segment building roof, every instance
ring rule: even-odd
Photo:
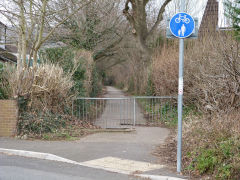
[[[5,24],[0,21],[0,25],[7,27]]]
[[[0,60],[6,62],[12,62],[17,63],[17,57],[14,55],[5,50],[6,49],[0,48]]]

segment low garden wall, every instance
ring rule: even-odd
[[[18,109],[17,102],[14,100],[0,100],[0,137],[7,137],[16,135],[16,128],[18,116]]]

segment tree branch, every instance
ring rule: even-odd
[[[126,59],[121,59],[119,58],[116,62],[105,68],[107,70],[108,70],[113,67],[126,61]]]
[[[154,32],[156,30],[160,23],[163,19],[163,14],[165,11],[166,6],[173,0],[165,0],[165,1],[161,7],[159,11],[157,19],[155,23],[151,29],[148,33],[148,35],[146,36],[148,36]]]
[[[127,0],[125,4],[125,7],[123,11],[124,16],[125,16],[133,28],[135,28],[134,18],[129,12],[129,6],[128,5],[131,1],[132,0]]]
[[[119,39],[115,41],[104,49],[95,53],[93,56],[93,58],[95,61],[105,56],[107,51],[112,48],[113,48],[122,41],[123,37],[120,37]]]
[[[41,13],[40,26],[39,31],[38,40],[36,44],[35,50],[38,50],[42,43],[41,41],[42,41],[43,32],[44,28],[44,26],[46,15],[46,8],[48,1],[49,0],[44,0],[42,6]]]
[[[72,16],[75,14],[81,9],[87,5],[91,3],[91,1],[89,1],[89,2],[80,7],[64,19],[60,22],[54,27],[53,28],[41,42],[41,44],[40,45],[44,43],[54,32],[57,28],[70,18]]]

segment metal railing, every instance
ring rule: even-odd
[[[145,121],[145,125],[157,126],[163,123],[171,122],[173,118],[174,119],[175,119],[177,114],[177,101],[176,97],[168,96],[144,96],[140,97],[136,97],[137,107],[138,105],[141,111],[140,113],[136,113],[137,119],[141,118],[142,114]]]
[[[89,121],[102,128],[128,128],[132,126],[139,125],[151,125],[155,126],[158,125],[164,121],[166,121],[170,118],[174,118],[176,109],[176,98],[167,96],[163,97],[159,97],[151,96],[153,97],[145,96],[132,97],[112,98],[88,98],[84,97],[75,99],[72,104],[72,115],[84,121]]]

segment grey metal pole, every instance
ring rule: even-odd
[[[182,122],[183,100],[183,76],[184,58],[184,39],[180,39],[179,42],[179,75],[178,100],[178,135],[177,152],[177,172],[181,172],[182,151]],[[185,11],[185,0],[181,0],[181,4],[180,11],[183,12]]]
[[[136,124],[136,98],[134,96],[134,113],[133,111],[134,115],[134,119],[133,126],[137,125]]]

